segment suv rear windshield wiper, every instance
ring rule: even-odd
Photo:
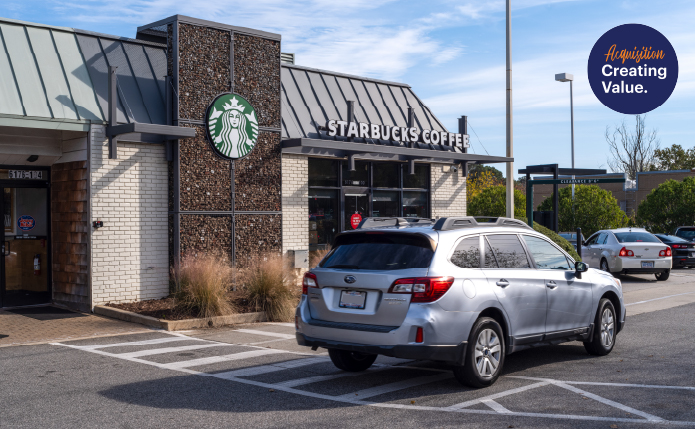
[[[336,264],[338,265],[333,265],[325,268],[343,268],[354,269],[358,269],[358,266],[356,265],[346,265]]]

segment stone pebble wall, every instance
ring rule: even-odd
[[[92,231],[92,304],[97,305],[109,302],[125,302],[161,298],[169,295],[169,255],[168,236],[167,167],[163,145],[118,142],[118,159],[108,159],[108,141],[105,136],[103,126],[92,126],[91,183],[91,200],[92,220],[102,220],[105,226]]]
[[[431,216],[434,218],[466,215],[466,178],[462,176],[460,170],[457,172],[449,171],[447,172],[443,171],[444,164],[430,164],[431,172],[430,176],[431,184]]]
[[[229,161],[216,156],[205,136],[204,126],[193,126],[197,129],[195,138],[180,140],[180,174],[181,178],[180,193],[180,207],[182,211],[202,210],[225,211],[231,210],[231,167]]]
[[[230,91],[231,87],[230,43],[232,35],[228,32],[211,28],[179,23],[179,117],[187,119],[204,120],[207,107],[216,96]]]
[[[257,37],[235,34],[234,39],[234,91],[248,100],[254,107],[258,114],[260,126],[281,127],[280,76],[280,41],[269,40]]]
[[[181,216],[181,252],[183,256],[190,255],[194,256],[200,253],[212,253],[223,255],[228,258],[231,258],[232,239],[231,216],[197,215],[187,214]]]
[[[280,193],[281,173],[281,150],[279,133],[267,132],[260,132],[257,144],[249,155],[235,162],[235,211],[281,211]]]
[[[280,253],[282,250],[282,239],[281,235],[282,227],[282,219],[281,215],[257,215],[235,214],[235,230],[237,266],[243,266],[246,260],[254,255],[268,253]]]

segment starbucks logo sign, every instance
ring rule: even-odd
[[[252,151],[258,139],[258,122],[255,110],[249,102],[238,94],[229,93],[218,96],[207,109],[206,120],[208,139],[215,151],[221,156],[228,159],[236,159],[244,157]]]

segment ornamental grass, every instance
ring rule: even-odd
[[[309,268],[315,268],[320,263],[331,250],[331,246],[327,245],[324,249],[313,251],[310,252],[310,261]]]
[[[182,259],[179,270],[172,269],[172,277],[177,280],[179,286],[174,294],[176,310],[189,314],[193,314],[200,318],[208,318],[236,313],[236,308],[229,300],[228,293],[234,271],[229,262],[223,256],[212,254],[204,254],[197,256],[189,255]]]
[[[268,254],[254,257],[247,260],[244,268],[240,274],[240,279],[250,306],[257,311],[264,311],[268,320],[276,322],[292,322],[299,297],[296,285],[296,276],[287,259],[279,254]]]

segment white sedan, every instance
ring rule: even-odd
[[[668,279],[672,265],[672,255],[670,247],[662,242],[652,234],[641,228],[620,228],[622,229],[605,230],[599,231],[592,235],[582,246],[582,260],[591,267],[598,267],[602,270],[618,275],[625,274],[655,274],[657,280],[663,281]]]

